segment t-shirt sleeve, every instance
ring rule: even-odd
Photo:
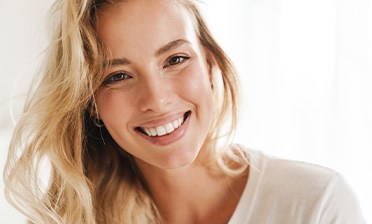
[[[341,175],[337,175],[330,184],[324,196],[324,201],[322,212],[319,223],[324,224],[363,224],[367,223],[364,220],[359,203],[355,194],[349,185]]]

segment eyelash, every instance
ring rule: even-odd
[[[172,56],[168,59],[166,65],[165,63],[164,68],[166,68],[170,66],[175,66],[179,64],[181,64],[185,62],[185,60],[189,60],[190,58],[189,56],[185,56],[175,55],[177,56]],[[172,59],[178,59],[178,62],[175,64],[170,64],[170,63]]]
[[[119,82],[123,80],[131,78],[132,77],[124,72],[120,71],[118,72],[117,72],[111,75],[103,81],[102,85],[105,86],[110,84]]]
[[[114,73],[107,78],[103,81],[102,85],[105,86],[122,81],[122,80],[129,79],[132,77],[124,72],[120,71],[115,73]],[[190,57],[188,56],[181,56],[177,55],[179,56],[172,56],[169,58],[164,66],[164,68],[166,68],[172,66],[176,66],[185,62],[185,61],[190,59]],[[176,61],[170,62],[173,60],[178,60]],[[175,64],[170,64],[173,63]]]

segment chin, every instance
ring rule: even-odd
[[[177,169],[186,167],[194,163],[195,162],[200,150],[199,147],[196,147],[196,149],[194,148],[191,150],[185,149],[186,152],[184,152],[180,154],[179,153],[172,155],[167,155],[167,158],[164,158],[163,162],[162,162],[160,167],[161,167],[164,169]]]

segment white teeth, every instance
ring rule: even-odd
[[[162,136],[171,133],[179,127],[184,122],[184,118],[183,116],[178,119],[164,125],[151,128],[142,128],[146,133],[149,136]]]
[[[179,124],[177,120],[176,120],[172,122],[172,124],[174,128],[175,129],[179,127]]]
[[[151,128],[149,129],[150,133],[150,136],[156,136],[157,133],[155,128]]]
[[[182,124],[184,120],[183,121],[184,117],[182,117],[177,120],[178,124],[178,126],[182,126],[180,125]]]
[[[167,133],[170,133],[174,131],[174,128],[172,123],[168,123],[167,125],[166,123],[165,129]]]
[[[165,135],[167,133],[165,128],[162,126],[158,126],[157,128],[156,126],[156,131],[159,137],[160,136]]]

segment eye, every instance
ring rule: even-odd
[[[186,60],[190,59],[190,57],[186,56],[173,56],[169,58],[166,63],[164,67],[167,67],[176,65],[182,63]]]
[[[108,85],[117,83],[124,80],[132,78],[131,76],[123,72],[118,72],[116,73],[115,73],[108,75],[108,77],[103,81],[102,85]]]

